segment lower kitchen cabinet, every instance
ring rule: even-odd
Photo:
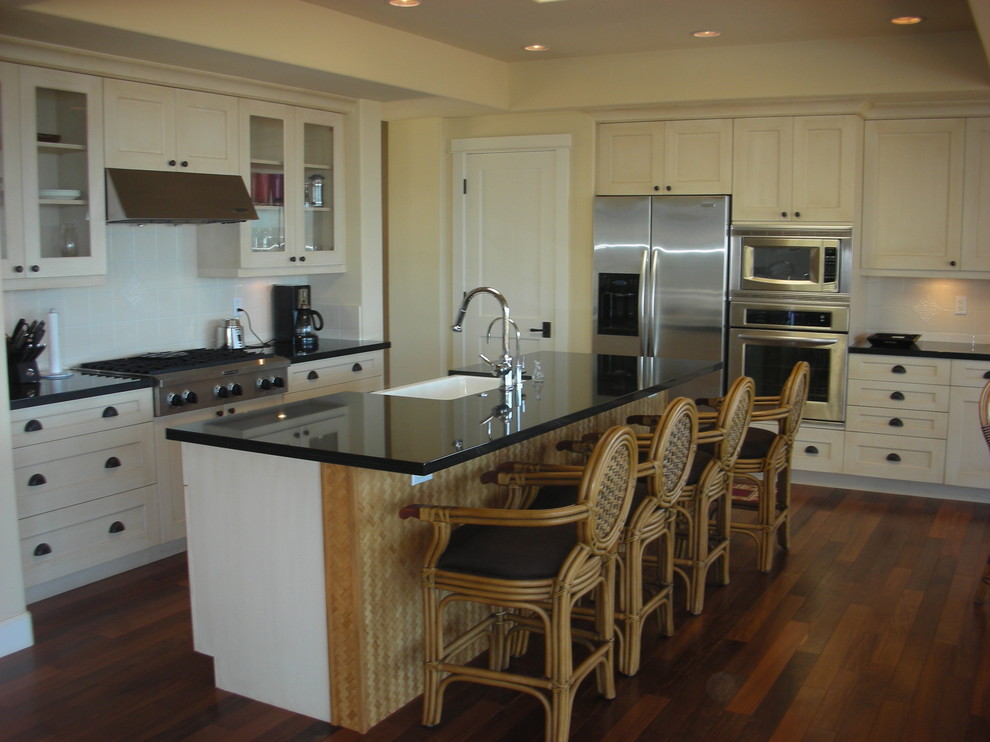
[[[817,428],[804,423],[799,429],[792,454],[792,467],[797,470],[821,472],[837,472],[842,471],[844,450],[844,431],[832,428]]]
[[[151,391],[144,389],[14,410],[11,415],[15,484],[25,582],[28,588],[154,546],[160,542],[155,475]]]
[[[978,404],[983,386],[990,381],[990,362],[953,360],[953,373],[949,404],[949,425],[947,433],[945,484],[986,488],[990,487],[990,459],[980,426]]]
[[[384,351],[373,351],[367,353],[336,357],[292,364],[289,368],[285,401],[287,403],[344,391],[368,392],[384,389]]]

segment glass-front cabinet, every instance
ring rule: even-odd
[[[249,188],[259,219],[242,223],[236,245],[229,242],[215,230],[212,238],[203,235],[199,266],[201,275],[223,276],[278,275],[338,272],[345,270],[342,209],[343,179],[342,156],[342,116],[335,113],[242,99],[240,140],[242,148],[243,176]]]
[[[103,174],[101,82],[99,78],[37,68],[7,66],[0,82],[3,86],[4,223],[3,264],[5,289],[97,283],[106,272],[105,219]],[[11,87],[19,89],[19,118],[15,125],[7,114],[11,98],[7,91]],[[19,180],[20,204],[15,204],[11,197]],[[79,281],[77,277],[90,277],[90,281]],[[19,156],[19,163],[7,162]]]

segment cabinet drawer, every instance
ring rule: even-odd
[[[949,384],[951,375],[951,363],[949,359],[918,357],[874,355],[851,353],[849,357],[849,375],[850,379],[885,380],[895,381],[898,383]]]
[[[951,386],[982,387],[990,380],[990,361],[954,359],[951,366]]]
[[[313,361],[289,366],[287,393],[292,393],[321,388],[343,383],[357,381],[383,375],[383,352],[375,352],[327,359],[323,361]]]
[[[15,486],[19,517],[26,517],[151,484],[155,482],[155,470],[152,423],[146,423],[87,436],[82,436],[16,449],[13,454]]]
[[[792,467],[797,470],[841,473],[843,468],[844,434],[842,430],[808,428],[802,427],[797,434],[792,455]]]
[[[21,409],[11,411],[13,448],[50,441],[71,436],[86,435],[112,429],[151,421],[153,414],[153,402],[150,388]]]
[[[846,429],[853,432],[926,437],[943,439],[947,436],[948,413],[928,410],[894,409],[892,408],[848,406],[847,411]]]
[[[19,520],[21,553],[26,585],[31,586],[145,549],[157,543],[157,512],[155,506],[155,487],[149,486]]]
[[[948,408],[950,387],[936,384],[913,384],[909,383],[872,381],[860,379],[849,379],[848,384],[847,404],[851,406],[866,406],[887,408],[892,411],[901,410],[924,410],[946,412]]]
[[[941,483],[943,478],[945,455],[945,442],[937,439],[903,436],[878,435],[847,432],[845,438],[844,465],[843,471],[847,474],[926,482]]]

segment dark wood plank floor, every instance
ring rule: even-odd
[[[899,740],[990,741],[990,607],[976,607],[971,600],[990,545],[990,505],[796,486],[793,545],[770,576],[753,569],[754,552],[744,535],[734,538],[732,585],[710,589],[702,616],[690,617],[679,607],[675,637],[660,640],[651,624],[642,671],[634,678],[619,678],[617,699],[604,702],[586,682],[574,711],[573,742],[692,741],[850,742]],[[29,606],[35,619],[36,646],[0,659],[0,739],[8,742],[149,740],[328,741],[535,742],[541,739],[542,714],[534,699],[499,690],[458,683],[449,690],[442,726],[428,731],[418,725],[419,703],[413,702],[363,736],[212,688],[211,660],[192,651],[186,566],[180,555]]]

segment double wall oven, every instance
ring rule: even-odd
[[[844,422],[849,313],[848,281],[851,262],[851,227],[775,226],[734,225],[730,245],[730,293],[728,350],[729,379],[742,374],[754,378],[758,395],[776,395],[796,362],[807,361],[812,372],[805,419],[836,424]]]

